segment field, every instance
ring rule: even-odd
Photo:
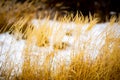
[[[89,14],[89,16],[84,16],[80,13],[76,14],[74,18],[72,14],[62,17],[58,17],[57,12],[52,20],[50,19],[50,15],[44,18],[45,19],[41,18],[37,19],[33,16],[36,16],[34,9],[34,5],[30,5],[29,3],[26,3],[22,5],[21,4],[17,4],[7,13],[8,7],[2,6],[2,4],[0,4],[1,8],[0,11],[0,68],[0,80],[119,80],[120,76],[120,22],[120,18],[118,18],[114,16],[106,22],[104,23],[97,23],[99,22],[99,18],[94,15]],[[29,11],[27,7],[29,4]],[[25,7],[27,9],[22,9]],[[7,5],[10,3],[6,3]],[[18,10],[17,12],[15,11]]]

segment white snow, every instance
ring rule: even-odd
[[[108,30],[112,30],[116,32],[115,35],[120,36],[120,24],[119,26],[116,22],[113,26],[109,26],[109,23],[105,23],[97,24],[89,31],[85,31],[89,24],[82,25],[73,23],[74,22],[68,23],[62,23],[61,26],[59,22],[50,20],[48,23],[46,23],[48,25],[55,28],[54,30],[58,28],[59,30],[58,26],[59,27],[63,26],[62,27],[65,31],[69,30],[73,30],[74,32],[72,36],[69,36],[65,35],[62,40],[64,42],[68,42],[69,46],[64,50],[59,50],[55,52],[57,53],[56,56],[54,58],[54,62],[58,62],[62,59],[63,60],[64,58],[66,62],[69,63],[70,61],[71,55],[74,55],[71,53],[80,53],[80,49],[81,50],[85,48],[87,49],[85,50],[89,50],[89,52],[90,56],[94,59],[96,58],[99,52],[99,50],[104,44],[106,33],[107,30],[106,29],[107,27],[111,28]],[[17,40],[14,36],[7,33],[4,33],[0,34],[0,67],[3,61],[4,62],[6,60],[6,56],[4,56],[10,54],[10,59],[16,64],[20,64],[21,66],[23,59],[23,57],[22,57],[26,42],[25,40]],[[46,55],[45,53],[49,53],[53,51],[54,51],[53,46],[53,44],[52,44],[48,47],[39,47],[33,44],[34,45],[30,46],[31,48],[31,54],[36,55],[40,54],[43,55],[43,59],[42,57],[43,60]],[[34,19],[32,22],[35,27],[37,28],[45,24],[45,20],[39,20]],[[82,31],[77,39],[76,32],[76,27]],[[90,41],[89,45],[85,45],[85,42],[87,42]],[[54,38],[54,36],[50,36],[53,38]],[[52,40],[51,42],[53,42]],[[84,27],[81,27],[82,26]]]
[[[14,66],[14,71],[18,72],[21,68],[23,60],[22,53],[24,50],[25,45],[25,41],[23,40],[18,40],[13,36],[7,33],[2,33],[4,34],[0,34],[0,67],[1,67],[5,69],[12,68],[10,67]],[[3,66],[4,65],[6,66]]]
[[[116,37],[120,36],[120,25],[116,23],[114,23],[114,24],[110,26],[110,24],[108,23],[103,23],[94,25],[94,26],[90,31],[86,31],[86,30],[89,25],[89,23],[87,24],[76,24],[73,22],[68,23],[64,23],[56,21],[49,20],[47,24],[51,27],[57,28],[56,27],[59,29],[58,27],[62,27],[65,31],[71,30],[75,31],[74,32],[72,36],[67,36],[65,35],[62,40],[64,42],[68,42],[70,46],[65,50],[59,51],[57,56],[56,57],[58,60],[58,62],[60,57],[61,57],[67,60],[68,61],[70,61],[71,52],[72,54],[74,50],[75,53],[80,53],[80,49],[82,49],[86,48],[87,53],[89,51],[88,55],[89,54],[94,60],[96,58],[99,52],[99,51],[104,44],[105,42],[106,34],[110,32],[111,31],[115,32],[114,33],[113,36]],[[41,25],[46,22],[45,18],[44,20],[38,20],[40,21],[35,20],[33,20],[33,24],[33,25],[37,26],[35,25],[39,25],[39,28],[41,23]],[[76,41],[76,38],[77,36],[76,37],[76,32],[79,32],[80,30],[80,35],[78,35],[79,37]],[[85,45],[85,42],[87,42],[90,41],[89,44]],[[35,24],[34,22],[35,21]]]

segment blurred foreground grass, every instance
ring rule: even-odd
[[[10,32],[11,35],[13,35],[19,39],[23,39],[24,38],[26,40],[25,47],[22,53],[23,58],[23,62],[21,68],[10,60],[10,55],[6,55],[6,59],[4,64],[1,64],[0,69],[0,79],[3,78],[3,80],[119,80],[120,76],[120,36],[118,31],[118,36],[114,34],[116,34],[117,33],[111,30],[116,26],[111,26],[115,23],[119,24],[120,26],[120,22],[119,18],[113,17],[107,22],[109,23],[107,26],[104,32],[100,34],[100,37],[105,34],[105,42],[103,46],[99,48],[99,55],[94,59],[92,59],[88,53],[90,53],[88,49],[86,48],[90,46],[91,39],[84,41],[81,42],[77,41],[82,34],[85,33],[90,32],[92,28],[93,29],[95,24],[97,24],[99,18],[97,18],[94,16],[89,15],[87,18],[82,15],[77,14],[73,19],[73,16],[71,15],[63,17],[62,17],[58,19],[60,28],[51,27],[48,23],[49,21],[49,17],[47,18],[45,22],[43,22],[41,27],[36,28],[30,21],[35,17],[30,17],[35,15],[33,14],[29,15],[30,11],[27,9],[23,9],[28,6],[25,2],[22,7],[20,4],[15,5],[18,6],[16,13],[14,9],[7,12],[7,7],[3,9],[1,9],[0,24],[0,32],[4,33],[5,32]],[[64,50],[70,44],[62,42],[61,38],[62,39],[64,35],[68,34],[68,33],[72,35],[74,32],[75,36],[75,40],[74,44],[76,45],[79,44],[79,46],[74,49],[71,49],[74,51],[70,54],[77,53],[76,55],[71,55],[71,60],[69,64],[66,64],[65,59],[57,61],[55,64],[54,59],[56,55],[56,51],[60,50]],[[53,48],[54,49],[50,52],[42,52],[35,55],[32,54],[32,49],[34,45],[34,42],[36,42],[35,45],[39,47],[48,47],[51,43],[49,39],[50,39],[53,34],[52,42]],[[80,27],[75,27],[75,30],[71,31],[72,30],[64,31],[65,30],[61,28],[63,23],[68,23],[68,25],[71,21],[75,23],[75,24],[79,24],[82,26]],[[89,23],[88,28],[83,31],[82,31],[81,27],[86,24]],[[42,63],[39,61],[41,60],[44,55],[45,57]],[[56,19],[57,14],[54,18],[55,21]],[[23,13],[21,9],[26,12]],[[54,23],[52,26],[56,26]],[[95,44],[98,41],[94,41]],[[83,44],[83,47],[81,47],[81,44]],[[96,48],[97,46],[92,45]],[[32,5],[29,4],[29,6],[32,6]],[[6,53],[9,54],[9,51]],[[1,54],[0,54],[1,57],[3,55]],[[16,69],[14,68],[19,67]],[[33,10],[35,9],[30,9]]]

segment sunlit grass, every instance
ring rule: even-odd
[[[88,40],[81,40],[82,36],[86,36],[87,37],[89,33],[90,33],[97,23],[99,19],[90,15],[86,17],[85,18],[82,14],[80,15],[77,14],[73,19],[73,14],[58,19],[58,22],[54,23],[51,25],[49,22],[49,18],[45,19],[43,23],[40,19],[38,21],[42,22],[38,27],[37,27],[31,23],[32,19],[30,15],[26,15],[30,12],[29,11],[25,13],[25,16],[20,16],[8,27],[9,21],[14,17],[9,17],[5,15],[1,16],[0,19],[0,32],[9,32],[9,34],[16,38],[18,41],[24,39],[25,43],[24,50],[21,52],[23,57],[22,66],[20,67],[16,64],[10,59],[11,56],[9,51],[6,52],[5,61],[0,66],[0,79],[3,78],[6,80],[119,80],[120,76],[120,37],[119,32],[116,32],[116,26],[113,25],[120,22],[120,20],[115,17],[112,17],[106,26],[106,27],[102,33],[95,39],[94,44],[96,43],[98,39],[102,39],[99,45],[100,46],[91,44],[92,40],[92,36],[93,35],[89,36]],[[57,59],[56,56],[61,53],[57,53],[60,51],[63,51],[70,48],[71,51],[70,60],[68,63],[64,58]],[[66,36],[74,36],[74,41],[72,46],[67,42],[62,41],[63,37]],[[93,59],[93,58],[89,55],[92,54],[91,50],[94,52],[97,48],[99,50],[98,55],[97,57]],[[21,4],[17,4],[19,8],[17,9],[20,10],[28,5],[27,3],[24,3],[22,7]],[[72,21],[76,25],[72,31],[71,26]],[[70,30],[66,30],[67,26],[64,26],[64,24],[69,24],[69,26]],[[120,24],[118,24],[117,25],[117,27],[120,27]],[[11,46],[14,43],[15,42],[11,42]],[[12,14],[14,13],[14,9],[11,13]],[[55,22],[56,20],[56,15],[54,19]],[[100,44],[103,44],[104,41],[104,45],[101,46]],[[10,47],[9,49],[13,49],[14,48]],[[92,45],[92,49],[89,49],[91,47]],[[2,54],[0,54],[1,58]]]

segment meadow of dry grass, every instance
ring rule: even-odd
[[[50,22],[49,17],[47,19],[43,20],[39,19],[39,24],[37,24],[37,28],[32,22],[32,20],[30,15],[26,15],[30,12],[29,11],[24,14],[24,16],[20,16],[15,19],[13,23],[9,24],[12,18],[16,17],[17,16],[12,14],[14,14],[14,10],[12,11],[4,15],[4,11],[0,13],[1,14],[3,14],[0,18],[0,32],[5,33],[7,32],[15,38],[10,42],[11,46],[7,51],[3,52],[3,51],[5,47],[1,45],[3,44],[7,37],[2,41],[4,42],[0,42],[0,80],[119,80],[120,78],[120,31],[120,22],[119,18],[113,17],[107,22],[107,25],[103,25],[106,27],[100,32],[102,33],[96,32],[99,33],[96,37],[92,37],[97,33],[94,33],[94,29],[99,19],[94,16],[89,15],[89,17],[84,17],[83,15],[79,15],[77,14],[73,19],[72,15],[66,16],[58,19],[57,23],[56,20],[56,15],[53,21],[54,22]],[[22,55],[20,61],[15,63],[17,56],[15,58],[11,59],[12,54],[18,54],[19,52],[15,51],[10,51],[15,47],[17,47],[12,44],[14,44],[21,40],[23,40],[25,45],[22,51],[20,51]],[[70,53],[68,61],[67,62],[66,56],[64,56],[59,55],[59,54],[63,54],[62,51],[63,51],[66,50],[66,54],[67,54],[67,50],[69,51],[70,50],[69,54]],[[73,37],[73,41],[72,44],[69,43],[70,39],[67,40],[69,41],[63,41],[64,36],[71,37]],[[24,7],[24,5],[19,9],[20,5],[18,4],[15,6],[19,5],[17,9],[19,10]],[[90,56],[93,54],[99,54],[93,58],[93,57]],[[3,60],[2,56],[5,55],[4,59]],[[7,14],[13,16],[6,16]],[[25,6],[27,6],[27,3],[25,3]],[[21,10],[19,14],[23,14],[21,12]],[[58,58],[58,54],[60,57],[61,58]],[[0,10],[4,10],[6,9],[2,9]],[[23,45],[19,44],[19,46]],[[8,40],[9,42],[9,37]]]

